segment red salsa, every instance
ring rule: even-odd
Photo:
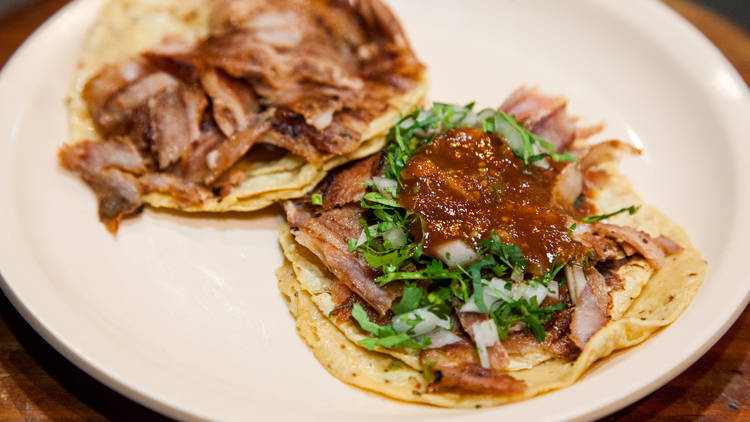
[[[475,244],[495,230],[503,242],[517,244],[529,260],[529,272],[539,275],[548,271],[552,263],[574,260],[583,253],[583,247],[569,236],[569,227],[573,220],[560,208],[553,204],[551,189],[558,171],[534,166],[527,166],[513,154],[508,145],[496,136],[471,128],[456,128],[439,135],[434,141],[413,156],[402,172],[404,187],[398,198],[400,205],[422,216],[425,222],[424,239],[426,252],[434,255],[434,248],[447,241],[459,239]]]

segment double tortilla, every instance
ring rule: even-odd
[[[206,38],[210,30],[210,15],[212,0],[109,0],[103,6],[84,43],[67,102],[69,117],[70,143],[102,140],[82,96],[83,86],[104,64],[113,63],[135,56],[156,46],[168,36],[191,42]],[[391,98],[382,114],[371,121],[361,137],[362,142],[355,150],[343,155],[331,155],[319,163],[309,163],[302,157],[289,153],[270,158],[258,158],[251,152],[233,166],[229,171],[239,169],[246,176],[242,183],[232,188],[228,195],[211,197],[198,204],[185,204],[170,194],[159,192],[146,193],[141,200],[151,206],[175,209],[192,212],[205,212],[248,211],[260,209],[280,200],[302,196],[324,178],[328,170],[345,163],[371,154],[383,147],[387,130],[399,116],[421,105],[428,89],[424,71],[411,89]]]
[[[352,321],[338,322],[328,316],[334,305],[330,292],[332,276],[318,259],[303,247],[295,243],[286,224],[280,230],[280,241],[285,257],[284,265],[277,271],[279,287],[286,298],[300,334],[310,347],[314,355],[333,376],[352,385],[401,400],[447,407],[470,408],[493,406],[525,399],[573,384],[597,361],[620,349],[639,344],[659,329],[673,322],[683,312],[698,290],[705,276],[706,264],[684,230],[655,208],[644,205],[637,214],[621,214],[609,220],[615,224],[634,227],[655,236],[664,235],[684,247],[682,251],[667,257],[664,265],[653,273],[632,266],[622,275],[626,292],[637,297],[633,300],[613,297],[613,303],[622,315],[612,320],[591,337],[578,357],[572,362],[541,356],[510,356],[511,361],[509,375],[526,383],[526,391],[513,395],[496,395],[441,393],[426,393],[427,383],[417,356],[387,349],[366,350],[355,343],[366,336]],[[618,172],[617,163],[609,161],[598,165],[601,175],[590,199],[598,209],[618,209],[642,201],[627,180]]]

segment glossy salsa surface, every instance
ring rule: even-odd
[[[398,197],[399,203],[405,208],[421,215],[424,220],[424,247],[426,252],[435,255],[435,248],[447,241],[459,239],[475,245],[495,230],[503,242],[517,244],[529,260],[529,272],[539,275],[547,271],[553,263],[574,260],[583,253],[582,246],[570,238],[569,227],[573,220],[567,217],[563,210],[553,204],[551,190],[558,172],[554,169],[545,169],[535,166],[527,166],[515,156],[506,143],[497,137],[475,128],[454,128],[438,136],[427,146],[413,156],[402,172],[404,186]]]

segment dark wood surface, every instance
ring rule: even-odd
[[[45,421],[50,420],[168,420],[163,417],[120,395],[92,378],[69,362],[44,341],[23,319],[4,296],[0,294],[0,421],[23,420]],[[699,360],[683,373],[666,385],[640,401],[603,419],[607,421],[680,420],[734,421],[750,421],[750,310],[746,310],[724,337]],[[750,84],[750,34],[710,11],[686,0],[666,0],[668,4],[689,20],[720,48],[742,75],[746,82]],[[48,17],[69,1],[66,0],[39,0],[0,18],[0,66],[5,63],[15,49]]]

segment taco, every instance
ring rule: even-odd
[[[401,400],[451,407],[483,407],[524,399],[574,383],[593,363],[616,350],[637,344],[676,319],[689,303],[703,280],[706,264],[683,230],[653,207],[645,206],[617,168],[620,155],[640,152],[624,142],[610,141],[589,145],[585,139],[598,128],[581,126],[567,112],[565,98],[545,96],[532,89],[520,88],[497,110],[442,104],[404,116],[389,132],[386,147],[379,153],[336,170],[304,198],[284,202],[288,222],[279,232],[286,263],[276,273],[300,334],[326,369],[342,381]]]
[[[259,209],[280,199],[298,197],[315,186],[332,167],[369,155],[382,148],[386,131],[401,114],[411,111],[422,102],[426,87],[424,68],[414,54],[396,17],[378,0],[337,1],[269,0],[108,0],[85,41],[68,103],[72,141],[60,149],[61,164],[79,174],[98,196],[100,219],[114,232],[121,217],[135,213],[145,204],[189,211],[231,211]]]

